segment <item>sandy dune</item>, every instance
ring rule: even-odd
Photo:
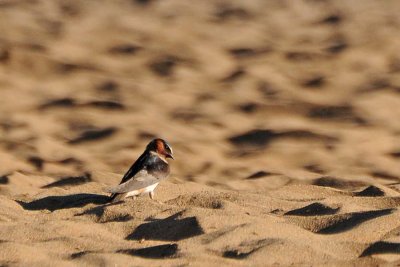
[[[396,1],[331,1],[327,0],[281,1],[199,1],[193,4],[183,0],[85,1],[3,0],[0,6],[0,266],[263,266],[267,265],[322,266],[398,265],[400,261],[400,239],[400,161],[400,3]],[[156,136],[167,139],[175,151],[171,177],[157,188],[154,202],[146,196],[115,205],[108,204],[104,188],[115,185],[150,140]]]

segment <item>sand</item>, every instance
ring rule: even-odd
[[[400,16],[400,3],[396,1],[263,1],[169,1],[151,0],[121,1],[16,1],[2,0],[0,7],[0,265],[5,266],[284,266],[368,266],[400,264],[400,182]],[[174,149],[176,161],[171,161],[172,176],[157,187],[154,202],[147,195],[114,205],[108,204],[104,189],[117,183],[153,137],[165,138]]]

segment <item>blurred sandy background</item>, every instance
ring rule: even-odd
[[[58,265],[185,265],[206,262],[217,265],[261,265],[380,264],[398,261],[399,244],[397,239],[400,168],[400,1],[340,1],[318,0],[290,1],[178,1],[147,0],[125,1],[0,1],[0,230],[0,264],[50,264],[56,260]],[[163,137],[173,146],[176,159],[172,164],[171,179],[157,189],[156,197],[165,203],[153,203],[146,196],[135,202],[130,200],[120,206],[106,206],[101,197],[103,188],[116,183],[153,137]],[[190,236],[159,237],[131,235],[150,217],[162,220],[158,228],[173,229],[171,235],[177,232],[191,232]],[[312,208],[294,215],[289,212],[313,204]],[[86,231],[96,231],[97,235],[80,240]],[[174,222],[176,214],[184,228],[175,229]],[[321,234],[327,225],[341,231],[328,230],[329,236]],[[81,193],[96,194],[88,200]],[[45,198],[67,195],[71,198]],[[57,233],[60,226],[67,232]],[[140,217],[137,209],[146,214]]]

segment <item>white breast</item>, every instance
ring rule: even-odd
[[[154,191],[154,190],[158,185],[160,183],[156,183],[154,184],[144,188],[128,192],[129,193],[125,196],[128,197],[135,196],[147,193]]]

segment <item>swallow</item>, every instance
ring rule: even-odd
[[[142,154],[133,164],[123,177],[119,185],[107,190],[111,194],[110,198],[110,202],[116,202],[128,197],[135,197],[149,192],[149,196],[153,201],[154,197],[154,191],[160,181],[167,178],[170,172],[170,168],[167,159],[168,158],[174,159],[173,155],[173,151],[169,144],[165,140],[157,138],[151,141],[147,146],[145,150]]]

